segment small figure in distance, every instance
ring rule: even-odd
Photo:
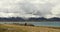
[[[25,23],[25,26],[27,26],[27,23]]]

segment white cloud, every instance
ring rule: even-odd
[[[16,16],[21,17],[27,17],[25,18],[32,17],[40,17],[38,16],[43,17],[48,17],[46,18],[53,17],[59,17],[60,15],[59,11],[60,13],[60,0],[0,0],[0,18],[1,16],[4,17],[18,17]],[[1,14],[1,12],[2,12],[2,13]]]
[[[30,14],[26,14],[14,13],[6,13],[0,12],[0,17],[8,17],[6,18],[11,17],[21,17],[25,18],[34,17],[41,17],[39,16],[38,16]]]

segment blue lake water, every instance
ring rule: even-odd
[[[60,27],[60,22],[0,22],[0,24],[6,23],[10,24],[8,23],[19,23],[24,24],[25,23],[32,24],[36,26],[49,26],[56,27]]]

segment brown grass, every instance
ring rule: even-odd
[[[54,27],[53,29],[53,27],[49,28],[51,27],[44,27],[40,26],[42,27],[30,26],[22,26],[9,24],[0,24],[0,32],[60,32],[60,29],[54,29],[58,27]]]

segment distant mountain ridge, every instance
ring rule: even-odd
[[[15,17],[5,18],[1,18],[0,16],[0,21],[24,21],[24,19],[20,17]]]
[[[27,20],[23,18],[19,17],[15,17],[5,18],[0,17],[0,21],[60,21],[60,18],[55,17],[51,18],[48,19],[43,17],[37,18],[28,18]]]

